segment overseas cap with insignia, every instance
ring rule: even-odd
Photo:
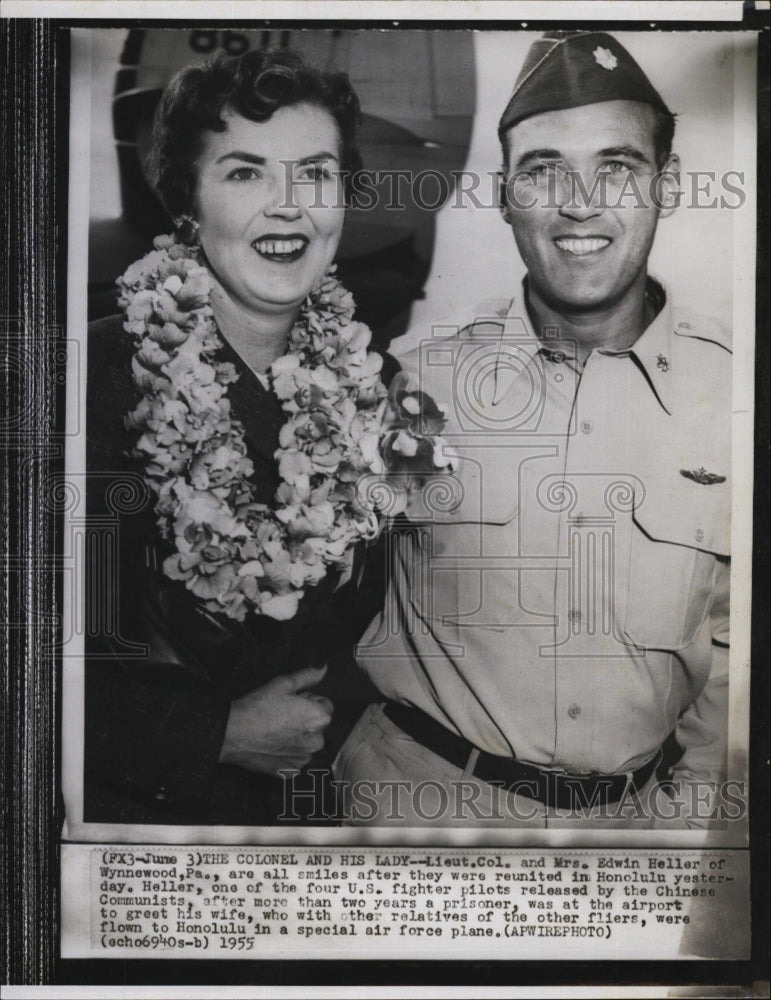
[[[499,123],[499,136],[522,120],[541,113],[615,100],[626,100],[646,103],[669,115],[668,108],[643,71],[625,48],[613,36],[598,32],[561,32],[551,31],[533,43],[517,79],[513,93]]]

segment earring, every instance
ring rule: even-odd
[[[191,215],[182,215],[176,222],[176,230],[175,234],[178,240],[186,245],[194,247],[200,245],[199,229],[199,225]]]

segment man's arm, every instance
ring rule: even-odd
[[[727,762],[728,694],[730,571],[730,560],[720,558],[717,565],[710,620],[712,636],[712,662],[709,676],[703,689],[695,700],[681,715],[676,728],[676,738],[684,753],[672,771],[674,800],[682,811],[682,821],[676,825],[698,828],[710,825],[710,817],[716,804],[719,787],[726,779]],[[672,809],[667,805],[667,815]],[[663,829],[669,825],[664,821]]]

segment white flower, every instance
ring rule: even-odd
[[[406,456],[411,457],[417,453],[418,444],[418,440],[404,431],[400,431],[392,444],[392,449]]]
[[[259,560],[256,559],[245,562],[238,571],[238,576],[246,576],[263,577],[265,573],[262,563]]]
[[[597,63],[603,68],[610,71],[615,69],[618,64],[618,59],[609,49],[599,46],[592,52]]]
[[[313,383],[326,392],[335,392],[338,388],[338,380],[337,375],[328,368],[323,365],[313,370],[312,375],[312,379]]]
[[[159,250],[153,250],[144,257],[130,265],[118,282],[125,286],[131,286],[146,280],[154,275],[161,263],[166,257],[165,253]],[[150,284],[144,287],[152,287]]]
[[[362,457],[368,468],[375,474],[381,474],[384,470],[384,466],[379,451],[379,434],[370,431],[362,434],[358,441]]]
[[[271,366],[271,373],[276,376],[291,372],[300,367],[300,358],[295,354],[289,353],[275,360]]]
[[[278,596],[270,595],[262,595],[260,606],[260,610],[267,616],[280,621],[292,619],[297,612],[302,591]]]
[[[359,351],[364,351],[368,347],[371,340],[371,332],[367,326],[361,323],[354,323],[350,325],[347,339],[348,351],[353,354]]]
[[[291,484],[308,476],[312,473],[313,469],[310,459],[302,452],[295,451],[291,452],[287,451],[279,457],[279,471],[281,478],[291,485]]]

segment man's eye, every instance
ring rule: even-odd
[[[234,169],[227,175],[229,179],[240,181],[247,181],[259,176],[258,172],[252,167],[243,166]]]
[[[528,168],[524,172],[524,177],[532,183],[540,186],[549,183],[550,179],[557,177],[560,171],[559,165],[555,163],[540,163]]]
[[[605,163],[601,168],[603,172],[614,174],[618,174],[625,173],[631,170],[631,166],[623,161],[613,160]]]

